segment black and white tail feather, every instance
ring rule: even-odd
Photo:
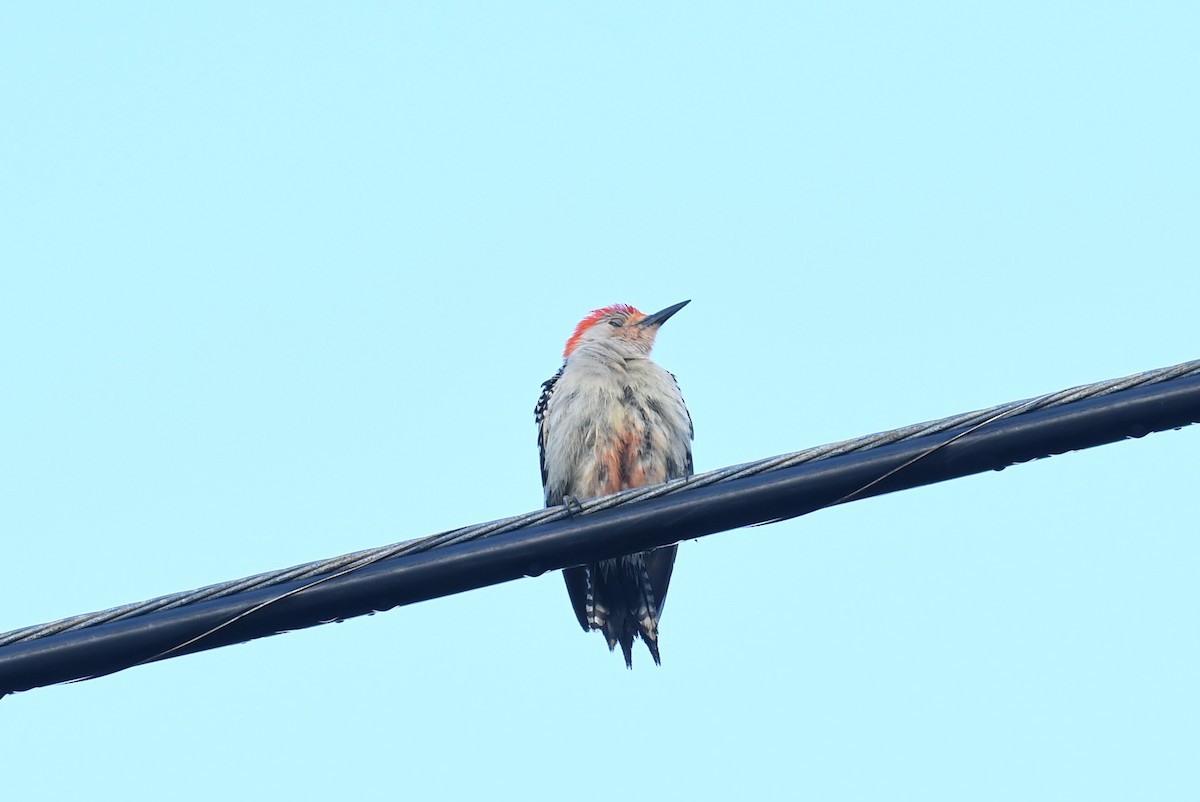
[[[662,664],[658,643],[658,625],[676,555],[677,545],[651,550],[564,570],[564,577],[577,619],[585,631],[601,630],[612,651],[619,642],[627,666],[632,668],[632,649],[635,638],[641,636],[656,664]]]

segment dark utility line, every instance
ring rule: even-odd
[[[836,504],[1008,466],[1021,462],[1200,422],[1200,360],[933,421],[583,502],[569,510],[558,507],[80,616],[0,634],[0,694],[108,674],[138,664],[333,621],[744,526],[795,517]]]

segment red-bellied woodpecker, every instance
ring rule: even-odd
[[[691,448],[692,423],[674,376],[648,358],[660,325],[687,304],[687,300],[647,316],[630,305],[618,304],[593,311],[579,323],[564,349],[564,364],[557,374],[545,383],[535,409],[546,506],[553,506],[691,475],[693,471]],[[659,664],[658,625],[678,546],[673,545],[564,570],[564,577],[575,613],[584,630],[602,630],[611,651],[620,642],[627,666],[632,667],[632,644],[639,634]]]

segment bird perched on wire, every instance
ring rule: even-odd
[[[692,422],[674,376],[648,358],[661,324],[690,302],[684,301],[647,316],[630,305],[618,304],[593,311],[577,325],[564,350],[564,365],[544,386],[535,409],[546,506],[553,506],[692,475]],[[585,631],[601,630],[611,650],[620,642],[627,666],[632,668],[632,644],[637,635],[643,639],[656,663],[660,663],[658,625],[672,572],[677,544],[567,569],[563,573],[574,612]]]

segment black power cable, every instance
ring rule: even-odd
[[[256,586],[253,578],[219,586],[222,595],[205,598],[204,589],[100,614],[1,635],[0,641],[0,694],[111,673],[134,665],[342,619],[743,526],[799,516],[838,503],[1001,468],[1029,460],[1180,427],[1200,421],[1200,361],[842,443],[584,503],[576,516],[557,508],[341,558],[339,568],[311,575],[315,563],[266,576],[271,584]]]

